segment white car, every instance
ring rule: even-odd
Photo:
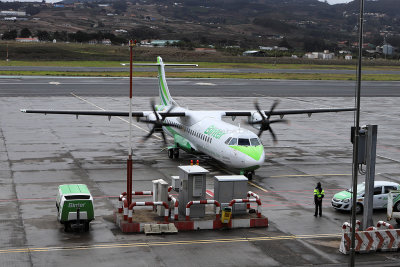
[[[387,207],[387,202],[388,194],[390,190],[400,190],[400,186],[398,183],[382,181],[374,181],[374,186],[373,209],[382,209]],[[333,208],[340,210],[351,210],[352,206],[352,188],[349,188],[334,195],[331,202]],[[359,213],[363,210],[364,202],[365,187],[365,183],[357,184],[357,203],[356,212]],[[396,202],[398,203],[394,203],[394,209],[400,211],[400,201]]]

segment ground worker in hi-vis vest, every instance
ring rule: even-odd
[[[319,213],[319,216],[322,216],[322,200],[324,196],[324,189],[322,189],[320,181],[319,183],[318,181],[317,186],[314,190],[314,198],[315,208],[315,212],[314,216],[317,216]]]

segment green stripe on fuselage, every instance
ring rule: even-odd
[[[243,153],[256,160],[258,160],[260,159],[263,152],[263,146],[261,145],[257,146],[229,146],[232,148]]]

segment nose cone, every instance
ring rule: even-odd
[[[257,146],[237,146],[231,147],[241,153],[237,153],[237,161],[238,165],[241,165],[240,168],[257,168],[262,165],[265,159],[264,147],[261,145]]]

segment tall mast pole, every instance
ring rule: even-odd
[[[355,131],[354,130],[355,136],[353,146],[353,185],[352,200],[351,229],[351,237],[350,260],[350,266],[353,267],[355,263],[355,235],[356,217],[357,195],[357,186],[358,164],[358,155],[359,139],[360,117],[360,109],[361,79],[362,75],[361,71],[362,63],[363,32],[364,16],[364,0],[360,0],[359,30],[359,45],[358,58],[357,79],[356,106]]]
[[[132,190],[133,186],[132,185],[133,183],[132,178],[133,174],[132,161],[132,68],[133,46],[137,43],[132,40],[129,41],[130,55],[130,83],[129,104],[129,147],[127,165],[127,193],[128,207],[132,202]]]

